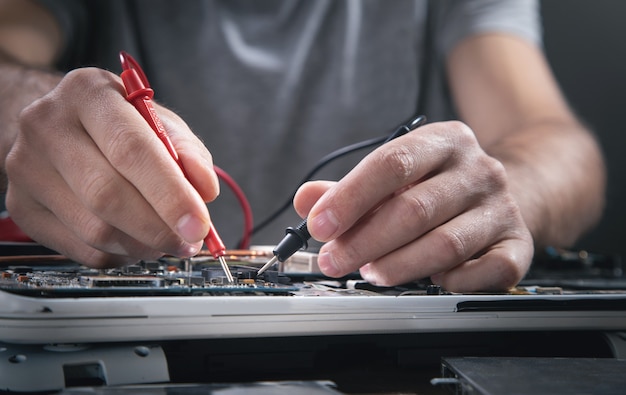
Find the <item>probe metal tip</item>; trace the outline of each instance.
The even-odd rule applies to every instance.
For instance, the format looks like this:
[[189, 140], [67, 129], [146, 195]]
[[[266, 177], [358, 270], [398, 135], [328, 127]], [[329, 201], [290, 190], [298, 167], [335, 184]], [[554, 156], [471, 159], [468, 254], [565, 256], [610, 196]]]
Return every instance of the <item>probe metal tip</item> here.
[[218, 259], [227, 278], [227, 280], [230, 284], [234, 284], [234, 279], [225, 259], [223, 256], [219, 256]]
[[261, 267], [257, 273], [257, 275], [260, 275], [278, 261], [278, 256], [274, 255], [263, 267]]

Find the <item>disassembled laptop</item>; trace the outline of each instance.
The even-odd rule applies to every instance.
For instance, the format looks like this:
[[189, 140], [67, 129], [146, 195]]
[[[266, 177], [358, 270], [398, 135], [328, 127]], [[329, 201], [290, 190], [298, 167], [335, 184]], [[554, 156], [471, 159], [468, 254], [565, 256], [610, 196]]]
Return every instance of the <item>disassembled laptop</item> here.
[[[357, 273], [340, 279], [324, 278], [317, 266], [317, 254], [303, 251], [297, 253], [274, 269], [257, 276], [258, 270], [272, 255], [271, 247], [255, 247], [248, 250], [229, 250], [225, 256], [234, 281], [228, 281], [220, 263], [209, 252], [190, 259], [167, 257], [153, 261], [142, 261], [124, 267], [100, 270], [86, 267], [54, 253], [41, 253], [36, 249], [0, 254], [0, 388], [12, 392], [55, 391], [84, 382], [110, 386], [169, 381], [167, 357], [158, 342], [191, 339], [406, 333], [436, 333], [460, 331], [557, 330], [582, 329], [586, 330], [621, 331], [626, 328], [626, 286], [620, 261], [606, 256], [551, 250], [519, 286], [502, 293], [455, 294], [424, 280], [393, 287], [376, 287], [362, 280]], [[626, 354], [626, 341], [615, 334], [613, 343]], [[41, 372], [38, 380], [23, 380], [33, 371]]]

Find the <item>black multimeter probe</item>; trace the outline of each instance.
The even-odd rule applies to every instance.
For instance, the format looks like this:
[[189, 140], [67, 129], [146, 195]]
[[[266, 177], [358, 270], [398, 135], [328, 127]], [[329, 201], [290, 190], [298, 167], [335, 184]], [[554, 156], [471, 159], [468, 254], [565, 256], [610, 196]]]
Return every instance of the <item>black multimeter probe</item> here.
[[[299, 250], [308, 248], [308, 241], [311, 237], [307, 227], [307, 219], [304, 219], [297, 227], [287, 227], [285, 237], [280, 241], [272, 251], [274, 255], [264, 266], [259, 269], [256, 275], [260, 275], [277, 262], [283, 262], [293, 255]], [[412, 118], [407, 122], [397, 127], [381, 145], [386, 143], [413, 130], [422, 125], [426, 122], [426, 116], [419, 115]]]

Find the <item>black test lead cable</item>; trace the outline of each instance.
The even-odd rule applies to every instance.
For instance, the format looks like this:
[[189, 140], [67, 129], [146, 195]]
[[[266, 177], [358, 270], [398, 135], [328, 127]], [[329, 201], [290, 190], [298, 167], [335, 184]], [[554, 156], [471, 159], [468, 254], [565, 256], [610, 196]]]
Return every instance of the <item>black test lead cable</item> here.
[[[308, 241], [311, 237], [307, 227], [307, 219], [304, 219], [298, 226], [286, 228], [286, 235], [272, 251], [274, 256], [262, 267], [258, 270], [257, 275], [261, 275], [263, 273], [273, 265], [278, 262], [283, 262], [294, 254], [299, 250], [308, 248]], [[418, 115], [398, 127], [391, 133], [387, 139], [382, 142], [382, 145], [417, 128], [426, 122], [426, 117], [423, 115]]]
[[[382, 137], [377, 137], [362, 141], [340, 148], [325, 156], [317, 162], [313, 169], [308, 172], [301, 180], [298, 184], [298, 188], [296, 188], [282, 206], [281, 206], [265, 219], [254, 226], [250, 233], [251, 236], [257, 233], [270, 223], [277, 219], [282, 213], [290, 207], [297, 191], [301, 185], [313, 179], [314, 175], [325, 166], [331, 162], [345, 155], [355, 152], [355, 151], [380, 145], [387, 139], [387, 135]], [[241, 246], [242, 242], [239, 243]]]

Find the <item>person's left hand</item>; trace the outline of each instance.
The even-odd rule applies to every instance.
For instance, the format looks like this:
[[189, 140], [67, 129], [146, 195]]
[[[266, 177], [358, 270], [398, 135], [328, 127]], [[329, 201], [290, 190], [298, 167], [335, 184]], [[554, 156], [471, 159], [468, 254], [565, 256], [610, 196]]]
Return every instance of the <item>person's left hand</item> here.
[[364, 279], [376, 285], [391, 286], [429, 277], [448, 291], [503, 290], [515, 285], [522, 279], [530, 265], [534, 251], [532, 238], [508, 185], [507, 174], [502, 164], [484, 152], [471, 129], [458, 121], [425, 125], [380, 147], [365, 158], [348, 174], [338, 182], [315, 181], [304, 184], [295, 196], [294, 206], [300, 215], [308, 218], [308, 229], [313, 238], [326, 243], [320, 250], [318, 264], [323, 273], [332, 277], [341, 277], [359, 269]]

